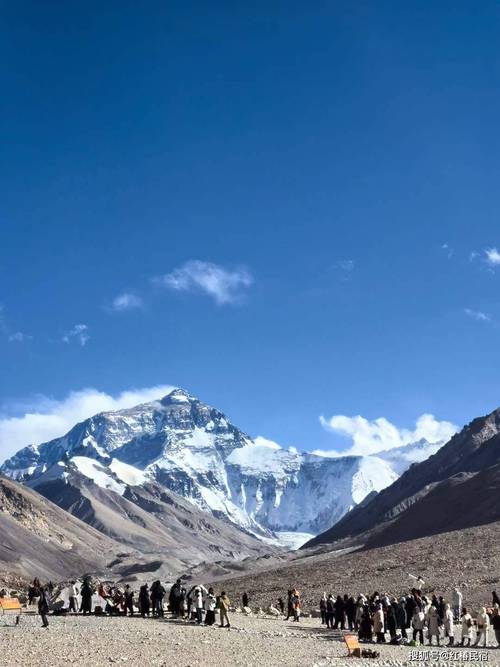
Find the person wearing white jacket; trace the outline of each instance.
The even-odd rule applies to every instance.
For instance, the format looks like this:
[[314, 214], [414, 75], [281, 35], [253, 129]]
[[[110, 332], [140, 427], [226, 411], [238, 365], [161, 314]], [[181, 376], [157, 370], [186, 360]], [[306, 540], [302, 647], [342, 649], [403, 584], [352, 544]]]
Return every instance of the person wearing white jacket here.
[[455, 620], [459, 620], [461, 616], [462, 610], [462, 594], [458, 588], [454, 588], [452, 599], [454, 616]]
[[196, 612], [196, 622], [200, 625], [203, 621], [203, 611], [204, 609], [203, 594], [208, 595], [208, 590], [201, 584], [196, 586], [191, 589], [188, 595], [193, 599]]
[[449, 646], [454, 646], [454, 616], [449, 604], [446, 604], [445, 606], [443, 622], [444, 624], [445, 636], [449, 637]]
[[482, 607], [479, 612], [476, 618], [477, 628], [477, 634], [476, 641], [474, 646], [478, 646], [482, 637], [484, 637], [484, 645], [486, 648], [487, 642], [489, 625], [490, 625], [489, 617], [484, 607]]

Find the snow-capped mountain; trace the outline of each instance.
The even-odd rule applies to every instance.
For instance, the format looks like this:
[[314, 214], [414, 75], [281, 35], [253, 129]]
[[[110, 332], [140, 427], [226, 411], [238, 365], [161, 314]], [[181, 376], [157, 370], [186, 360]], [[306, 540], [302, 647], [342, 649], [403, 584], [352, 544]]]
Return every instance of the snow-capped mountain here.
[[76, 470], [99, 486], [123, 496], [128, 489], [155, 482], [184, 497], [203, 510], [258, 535], [270, 537], [276, 532], [316, 534], [330, 527], [370, 493], [388, 487], [415, 460], [422, 460], [443, 443], [431, 445], [425, 441], [373, 456], [349, 456], [332, 458], [285, 449], [261, 438], [254, 440], [230, 423], [223, 413], [204, 404], [181, 389], [175, 389], [162, 399], [124, 410], [98, 414], [77, 425], [62, 437], [43, 444], [27, 446], [4, 463], [0, 470], [4, 474], [41, 490], [49, 480], [65, 479]]

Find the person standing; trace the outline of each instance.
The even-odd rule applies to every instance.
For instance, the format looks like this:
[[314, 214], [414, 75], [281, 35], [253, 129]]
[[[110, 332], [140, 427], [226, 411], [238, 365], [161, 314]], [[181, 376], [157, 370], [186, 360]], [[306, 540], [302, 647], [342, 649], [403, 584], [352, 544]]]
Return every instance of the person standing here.
[[445, 636], [449, 638], [448, 646], [454, 646], [454, 617], [449, 604], [445, 604], [444, 608], [444, 612], [443, 623], [445, 632]]
[[142, 617], [149, 616], [150, 610], [150, 595], [149, 590], [147, 582], [140, 587], [139, 596], [138, 603], [139, 601], [139, 611]]
[[335, 604], [335, 622], [334, 629], [338, 629], [340, 624], [342, 630], [346, 629], [345, 628], [345, 606], [342, 597], [338, 594]]
[[462, 594], [458, 588], [454, 588], [453, 593], [452, 599], [453, 607], [454, 619], [458, 621], [462, 615]]
[[[230, 601], [225, 592], [223, 590], [219, 599], [220, 621], [220, 628], [224, 627], [230, 628], [230, 623], [228, 613], [230, 605]], [[226, 621], [226, 627], [224, 624]]]
[[215, 611], [217, 604], [216, 598], [214, 592], [214, 590], [211, 586], [208, 590], [208, 593], [205, 599], [205, 625], [212, 626], [215, 622]]
[[134, 610], [133, 608], [134, 602], [133, 598], [135, 593], [131, 590], [130, 585], [127, 584], [125, 587], [124, 596], [124, 611], [126, 616], [128, 612], [132, 617], [134, 614]]
[[335, 601], [333, 595], [329, 593], [326, 603], [326, 622], [327, 628], [333, 629], [334, 627], [335, 605]]
[[292, 598], [294, 622], [298, 622], [300, 621], [301, 609], [301, 605], [300, 594], [296, 589], [295, 591], [294, 589]]
[[[381, 604], [378, 604], [375, 612], [373, 616], [373, 630], [375, 634], [377, 639], [377, 643], [385, 643], [384, 622], [384, 614], [383, 609]], [[337, 628], [337, 621], [335, 625]]]
[[472, 618], [465, 607], [463, 607], [462, 612], [461, 622], [462, 626], [462, 636], [461, 645], [465, 647], [465, 642], [468, 641], [467, 647], [471, 645], [473, 623]]
[[491, 624], [493, 628], [498, 646], [500, 649], [500, 613], [499, 606], [495, 605], [491, 621]]
[[278, 598], [278, 608], [280, 609], [281, 615], [285, 615], [284, 614], [285, 605], [283, 600], [280, 596], [280, 598]]
[[92, 588], [88, 579], [85, 579], [81, 588], [80, 595], [81, 593], [81, 609], [80, 609], [83, 613], [83, 615], [90, 614], [92, 613], [92, 596], [94, 592]]
[[418, 605], [416, 605], [413, 614], [412, 618], [413, 636], [413, 641], [416, 642], [417, 636], [421, 645], [424, 645], [423, 631], [425, 624], [425, 617], [424, 613]]
[[435, 635], [438, 647], [440, 645], [439, 614], [435, 605], [431, 605], [427, 613], [427, 617], [428, 635], [429, 645], [432, 645], [432, 637]]
[[321, 618], [321, 624], [326, 626], [327, 622], [327, 597], [326, 592], [324, 592], [322, 597], [321, 597], [319, 605]]
[[490, 623], [488, 613], [487, 615], [485, 607], [482, 607], [479, 612], [476, 618], [477, 628], [477, 636], [475, 641], [474, 646], [478, 646], [482, 637], [484, 637], [484, 648], [487, 644], [488, 635], [488, 631]]
[[42, 620], [42, 626], [46, 629], [49, 625], [48, 621], [47, 616], [49, 612], [49, 607], [46, 590], [42, 586], [39, 591], [38, 608], [38, 612]]
[[78, 612], [78, 603], [77, 605], [79, 591], [75, 581], [72, 581], [70, 585], [69, 600], [69, 607], [68, 611], [76, 613]]
[[247, 592], [244, 592], [242, 596], [242, 603], [243, 607], [248, 607], [249, 603], [249, 598]]

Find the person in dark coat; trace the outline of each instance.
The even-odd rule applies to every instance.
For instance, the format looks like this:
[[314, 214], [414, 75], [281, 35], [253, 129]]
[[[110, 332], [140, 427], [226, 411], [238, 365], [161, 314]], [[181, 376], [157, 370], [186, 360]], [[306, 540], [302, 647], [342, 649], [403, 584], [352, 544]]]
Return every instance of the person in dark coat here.
[[173, 616], [178, 617], [180, 614], [181, 592], [182, 588], [182, 584], [179, 578], [172, 586], [170, 590], [169, 597], [169, 604], [170, 610]]
[[42, 587], [39, 592], [38, 607], [38, 612], [41, 617], [43, 627], [45, 628], [49, 626], [49, 622], [48, 621], [47, 616], [49, 612], [49, 606], [47, 598], [46, 590]]
[[407, 615], [405, 603], [402, 598], [397, 604], [395, 612], [396, 616], [397, 626], [400, 629], [402, 638], [407, 639], [407, 630], [406, 632], [407, 624]]
[[92, 596], [94, 592], [87, 578], [83, 583], [80, 591], [81, 599], [81, 604], [80, 611], [83, 612], [83, 615], [90, 614], [92, 613]]
[[139, 611], [142, 617], [149, 616], [150, 610], [150, 602], [149, 589], [147, 584], [145, 584], [140, 587], [139, 598]]
[[397, 624], [396, 609], [397, 603], [393, 602], [388, 606], [387, 611], [387, 615], [386, 619], [387, 629], [389, 631], [391, 642], [395, 640], [397, 635]]
[[133, 607], [134, 603], [134, 592], [131, 590], [130, 585], [127, 584], [125, 587], [124, 596], [124, 608], [125, 616], [128, 612], [132, 616], [134, 615], [134, 611]]
[[492, 594], [492, 605], [494, 608], [496, 604], [497, 605], [500, 607], [500, 599], [496, 591], [493, 591]]
[[411, 622], [416, 606], [416, 602], [414, 597], [415, 596], [411, 595], [406, 598], [405, 608], [406, 606], [406, 628], [411, 628]]
[[[159, 580], [152, 583], [150, 591], [151, 600], [152, 606], [152, 610], [153, 616], [162, 617], [164, 616], [163, 603], [163, 599], [166, 593], [166, 591]], [[178, 610], [179, 604], [177, 601], [177, 612]], [[180, 588], [179, 593], [180, 595]]]
[[293, 591], [291, 588], [287, 593], [287, 616], [285, 620], [288, 621], [290, 617], [294, 615], [293, 600]]
[[320, 610], [321, 618], [321, 624], [326, 626], [327, 622], [327, 597], [326, 593], [324, 593], [320, 600], [319, 606]]
[[285, 604], [284, 603], [283, 599], [280, 597], [278, 600], [278, 608], [279, 608], [282, 615], [284, 615]]
[[335, 620], [334, 629], [338, 629], [339, 625], [343, 631], [345, 628], [345, 608], [344, 601], [340, 595], [338, 595], [335, 604]]
[[355, 627], [356, 607], [356, 602], [353, 596], [351, 596], [346, 601], [344, 597], [345, 603], [345, 608], [347, 619], [349, 630], [353, 631]]
[[242, 606], [244, 607], [248, 607], [249, 603], [249, 598], [247, 593], [245, 591], [242, 596]]
[[373, 625], [369, 606], [365, 604], [361, 618], [358, 634], [359, 639], [363, 641], [373, 641]]

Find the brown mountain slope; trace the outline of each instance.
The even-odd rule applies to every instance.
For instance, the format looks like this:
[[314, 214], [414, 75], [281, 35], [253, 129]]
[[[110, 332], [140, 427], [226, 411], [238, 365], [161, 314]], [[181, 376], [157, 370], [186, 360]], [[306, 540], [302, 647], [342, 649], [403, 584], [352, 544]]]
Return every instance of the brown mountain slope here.
[[[486, 470], [500, 464], [500, 409], [487, 416], [476, 419], [455, 436], [435, 454], [425, 461], [411, 466], [398, 480], [375, 496], [371, 501], [355, 508], [335, 525], [306, 544], [304, 548], [330, 543], [352, 537], [357, 544], [366, 541], [366, 531], [375, 531], [379, 535], [387, 527], [384, 543], [427, 534], [434, 534], [451, 527], [451, 523], [446, 524], [446, 514], [457, 528], [483, 523], [500, 518], [495, 497], [498, 492], [498, 475], [494, 472], [486, 474]], [[494, 491], [482, 500], [482, 511], [475, 510], [476, 520], [472, 516], [472, 507], [478, 502], [477, 493], [481, 487], [484, 472], [484, 483], [491, 484]], [[462, 512], [457, 513], [453, 511], [457, 502], [461, 502]], [[474, 482], [473, 476], [468, 482], [468, 474], [480, 473]], [[466, 478], [452, 478], [466, 472]], [[463, 504], [460, 495], [465, 497]], [[457, 484], [463, 485], [457, 490]]]
[[55, 579], [91, 571], [107, 572], [106, 563], [115, 558], [118, 551], [123, 550], [121, 546], [91, 527], [70, 515], [34, 491], [27, 488], [4, 477], [0, 477], [0, 569], [29, 578], [36, 576], [46, 579]]

